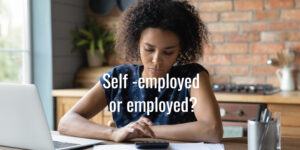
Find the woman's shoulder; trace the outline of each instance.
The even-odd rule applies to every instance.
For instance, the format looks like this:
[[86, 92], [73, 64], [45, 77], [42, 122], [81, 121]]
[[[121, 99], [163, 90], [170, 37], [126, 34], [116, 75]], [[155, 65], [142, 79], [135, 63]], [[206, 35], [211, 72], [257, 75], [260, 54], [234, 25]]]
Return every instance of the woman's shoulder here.
[[107, 72], [108, 73], [112, 75], [113, 77], [114, 75], [117, 76], [120, 74], [124, 74], [123, 75], [125, 74], [132, 75], [136, 74], [137, 70], [139, 66], [140, 65], [132, 64], [121, 64], [123, 65], [119, 65], [114, 67]]
[[119, 65], [112, 68], [118, 71], [122, 71], [131, 70], [133, 69], [133, 70], [137, 68], [139, 66], [135, 64], [123, 64]]
[[186, 76], [193, 77], [198, 73], [204, 71], [208, 73], [208, 72], [201, 64], [195, 63], [188, 63], [190, 64], [177, 65], [173, 66], [172, 71], [172, 72], [176, 74], [174, 75], [181, 76]]

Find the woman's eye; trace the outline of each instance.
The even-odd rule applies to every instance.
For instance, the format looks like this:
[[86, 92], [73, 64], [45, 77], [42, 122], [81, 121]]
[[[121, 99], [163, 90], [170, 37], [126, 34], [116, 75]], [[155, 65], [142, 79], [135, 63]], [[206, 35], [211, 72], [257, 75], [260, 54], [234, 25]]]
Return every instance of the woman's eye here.
[[164, 52], [164, 54], [168, 55], [172, 55], [174, 53], [172, 52]]
[[153, 52], [155, 50], [151, 49], [143, 49], [148, 52]]

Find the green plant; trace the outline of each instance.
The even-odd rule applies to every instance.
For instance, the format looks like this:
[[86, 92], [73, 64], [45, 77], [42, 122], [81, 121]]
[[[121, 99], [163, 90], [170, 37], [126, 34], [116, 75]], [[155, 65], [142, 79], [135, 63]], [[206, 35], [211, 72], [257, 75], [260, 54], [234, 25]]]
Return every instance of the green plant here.
[[[89, 19], [86, 24], [84, 28], [77, 28], [73, 30], [72, 31], [73, 40], [72, 43], [73, 43], [73, 47], [72, 51], [82, 51], [88, 50], [90, 51], [92, 55], [96, 56], [101, 60], [106, 63], [106, 57], [109, 55], [114, 53], [114, 36], [113, 34], [108, 31], [110, 30], [105, 29], [99, 24], [95, 18], [93, 19]], [[96, 52], [99, 51], [98, 53]]]

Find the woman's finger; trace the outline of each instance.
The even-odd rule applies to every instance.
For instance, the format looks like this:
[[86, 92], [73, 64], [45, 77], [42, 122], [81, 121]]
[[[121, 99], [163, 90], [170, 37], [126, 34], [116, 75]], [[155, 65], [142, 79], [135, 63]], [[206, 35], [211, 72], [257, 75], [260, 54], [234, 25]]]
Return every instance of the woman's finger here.
[[142, 117], [138, 120], [141, 121], [142, 121], [146, 123], [147, 125], [152, 126], [153, 124], [151, 120], [145, 117]]
[[144, 134], [154, 138], [155, 137], [154, 133], [150, 127], [146, 124], [142, 122], [136, 122], [134, 127], [138, 129], [144, 133]]
[[146, 130], [144, 126], [143, 126], [137, 122], [137, 123], [134, 124], [134, 128], [142, 132], [144, 135], [151, 136], [149, 131]]
[[153, 131], [148, 124], [142, 121], [140, 122], [139, 123], [145, 126], [150, 133], [151, 135], [151, 137], [153, 137], [154, 139], [155, 135]]
[[127, 138], [127, 139], [138, 138], [143, 137], [144, 133], [143, 133], [138, 129], [134, 129], [134, 132], [130, 133]]
[[136, 130], [135, 129], [131, 127], [127, 127], [126, 130], [127, 131], [131, 133], [132, 133]]
[[149, 126], [152, 126], [153, 125], [151, 120], [145, 117], [141, 117], [138, 122], [142, 124], [143, 125], [147, 125], [147, 127], [149, 128], [150, 134], [153, 136], [151, 137], [155, 137], [155, 135], [153, 131]]

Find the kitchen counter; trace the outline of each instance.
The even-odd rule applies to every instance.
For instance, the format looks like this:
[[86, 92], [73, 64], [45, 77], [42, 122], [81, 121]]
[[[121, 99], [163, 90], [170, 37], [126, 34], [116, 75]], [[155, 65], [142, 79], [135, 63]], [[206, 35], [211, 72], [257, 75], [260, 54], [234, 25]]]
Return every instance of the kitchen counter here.
[[280, 92], [270, 95], [261, 95], [243, 94], [239, 94], [221, 93], [215, 93], [216, 99], [221, 102], [236, 102], [251, 103], [255, 103], [282, 104], [300, 104], [300, 91], [294, 91], [290, 92]]
[[[215, 93], [215, 94], [217, 101], [222, 102], [232, 102], [253, 103], [257, 103], [278, 104], [300, 104], [300, 91], [294, 91], [290, 92], [280, 92], [270, 95], [259, 95], [245, 94], [225, 93]], [[81, 97], [85, 95], [88, 91], [90, 89], [57, 89], [52, 91], [52, 93], [54, 97], [58, 97], [58, 96], [62, 97], [66, 96], [67, 97]]]

